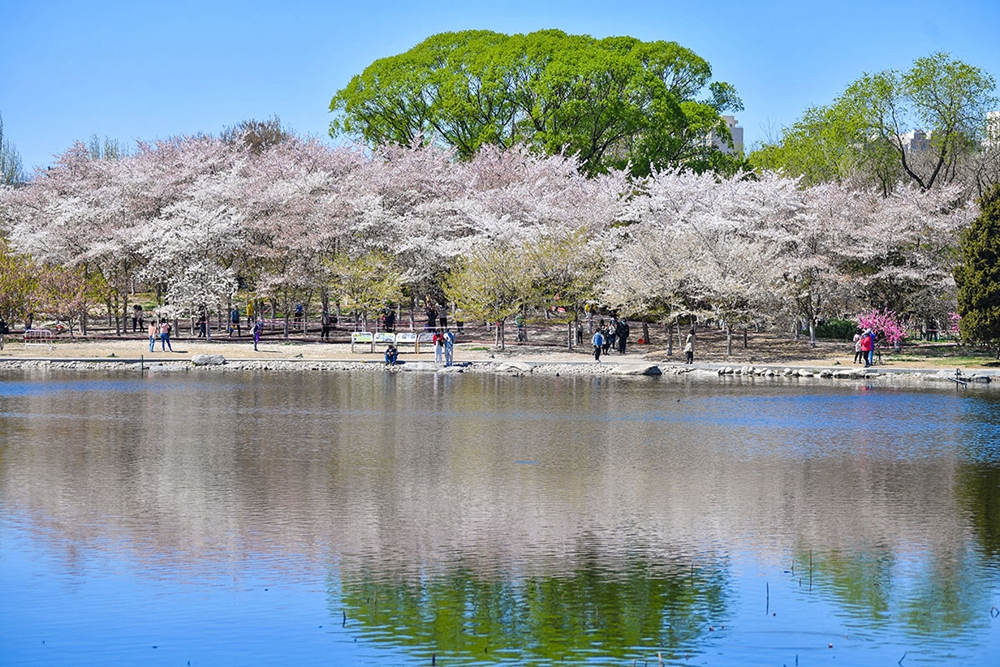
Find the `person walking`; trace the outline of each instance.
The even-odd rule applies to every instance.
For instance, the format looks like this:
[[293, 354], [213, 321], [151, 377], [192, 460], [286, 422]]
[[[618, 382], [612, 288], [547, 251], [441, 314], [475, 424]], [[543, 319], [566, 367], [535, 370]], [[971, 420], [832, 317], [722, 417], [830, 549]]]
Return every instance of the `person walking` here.
[[446, 303], [439, 303], [437, 316], [438, 322], [438, 327], [443, 330], [447, 329], [448, 325], [448, 308]]
[[263, 327], [263, 322], [259, 320], [254, 322], [252, 330], [253, 334], [254, 352], [258, 351], [258, 345]]
[[627, 341], [630, 334], [630, 328], [625, 318], [619, 320], [616, 333], [617, 335], [618, 353], [624, 355], [626, 352]]
[[684, 350], [686, 359], [685, 364], [693, 364], [694, 337], [693, 334], [689, 333], [686, 339]]
[[5, 319], [0, 314], [0, 350], [2, 350], [4, 346], [4, 336], [9, 333], [9, 327]]
[[230, 318], [229, 337], [232, 337], [235, 330], [237, 337], [241, 337], [241, 321], [238, 308], [234, 306], [230, 313]]
[[331, 328], [331, 316], [328, 310], [324, 309], [321, 316], [321, 341], [329, 342]]
[[605, 342], [601, 327], [599, 327], [595, 332], [592, 339], [592, 343], [594, 350], [594, 355], [595, 361], [600, 362], [600, 359]]
[[170, 341], [170, 336], [171, 326], [165, 319], [161, 319], [159, 327], [160, 340], [161, 344], [161, 352], [168, 349], [172, 352], [172, 347]]
[[255, 321], [255, 311], [254, 306], [252, 301], [248, 301], [245, 312], [246, 312], [247, 324], [248, 327], [252, 327]]
[[430, 331], [435, 329], [437, 321], [438, 312], [436, 307], [429, 299], [426, 304], [425, 312], [427, 319], [426, 330]]
[[862, 329], [857, 329], [855, 334], [853, 338], [854, 346], [855, 351], [853, 363], [856, 364], [861, 363], [862, 357], [861, 343], [862, 337]]
[[151, 320], [148, 327], [149, 345], [149, 352], [153, 352], [156, 340], [159, 334], [159, 328], [157, 324], [154, 316]]

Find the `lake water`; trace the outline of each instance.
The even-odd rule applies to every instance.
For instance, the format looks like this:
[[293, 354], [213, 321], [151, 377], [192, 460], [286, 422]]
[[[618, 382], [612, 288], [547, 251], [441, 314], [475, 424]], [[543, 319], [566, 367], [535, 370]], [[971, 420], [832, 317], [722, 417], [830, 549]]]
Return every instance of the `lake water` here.
[[0, 373], [0, 665], [633, 665], [888, 665], [995, 665], [1000, 645], [1000, 391], [907, 390], [770, 381], [685, 382], [668, 379], [354, 373], [182, 373], [135, 377], [29, 371]]

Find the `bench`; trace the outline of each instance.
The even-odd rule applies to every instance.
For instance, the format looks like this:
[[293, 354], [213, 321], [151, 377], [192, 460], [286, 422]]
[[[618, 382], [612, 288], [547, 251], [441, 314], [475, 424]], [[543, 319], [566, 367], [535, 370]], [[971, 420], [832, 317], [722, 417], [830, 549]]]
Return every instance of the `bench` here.
[[23, 337], [25, 349], [29, 346], [47, 346], [49, 350], [53, 349], [54, 333], [45, 329], [29, 329], [24, 332]]
[[351, 353], [355, 351], [355, 345], [367, 345], [369, 348], [369, 352], [374, 352], [374, 337], [372, 333], [364, 331], [362, 332], [351, 332]]

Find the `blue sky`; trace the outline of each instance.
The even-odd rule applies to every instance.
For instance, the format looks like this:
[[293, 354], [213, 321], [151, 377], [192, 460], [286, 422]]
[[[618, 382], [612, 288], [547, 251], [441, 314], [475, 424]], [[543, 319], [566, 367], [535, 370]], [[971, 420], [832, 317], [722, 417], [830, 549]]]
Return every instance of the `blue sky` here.
[[277, 115], [299, 133], [326, 136], [331, 95], [373, 60], [406, 50], [436, 32], [477, 28], [513, 33], [552, 28], [600, 37], [626, 34], [645, 40], [670, 40], [692, 49], [712, 64], [715, 78], [735, 84], [747, 109], [738, 116], [750, 144], [794, 121], [806, 106], [826, 103], [864, 72], [907, 67], [915, 58], [942, 50], [1000, 77], [1000, 2], [993, 0], [826, 2], [647, 1], [631, 0], [411, 2], [388, 0], [343, 3], [314, 0], [197, 2], [149, 0], [110, 1], [0, 0], [0, 106], [6, 138], [16, 146], [27, 169], [51, 163], [52, 156], [97, 133], [126, 143], [200, 132], [216, 134], [239, 120]]

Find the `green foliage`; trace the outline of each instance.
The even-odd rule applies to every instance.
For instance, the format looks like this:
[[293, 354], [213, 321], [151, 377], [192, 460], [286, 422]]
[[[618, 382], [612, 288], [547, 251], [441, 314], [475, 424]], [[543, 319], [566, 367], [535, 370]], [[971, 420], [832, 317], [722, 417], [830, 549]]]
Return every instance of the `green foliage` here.
[[[489, 31], [467, 31], [434, 35], [405, 53], [375, 61], [332, 98], [330, 109], [338, 115], [329, 128], [331, 135], [349, 134], [374, 145], [386, 142], [408, 145], [416, 139], [452, 145], [463, 159], [473, 156], [486, 143], [507, 147], [519, 142], [550, 154], [562, 151], [577, 155], [589, 174], [632, 165], [635, 174], [648, 174], [651, 164], [661, 167], [684, 166], [700, 170], [711, 168], [735, 170], [741, 158], [727, 156], [706, 140], [711, 134], [732, 140], [720, 112], [743, 108], [732, 85], [711, 81], [711, 68], [705, 60], [675, 42], [645, 42], [629, 37], [594, 38], [547, 30], [523, 35], [506, 35]], [[707, 97], [695, 99], [707, 89]]]
[[546, 308], [560, 306], [574, 311], [586, 301], [596, 295], [596, 284], [601, 275], [601, 260], [596, 250], [589, 245], [587, 233], [582, 229], [564, 236], [541, 238], [525, 250], [533, 279], [533, 288], [538, 304]]
[[[806, 185], [829, 181], [842, 182], [852, 179], [879, 186], [887, 195], [899, 180], [909, 181], [926, 190], [938, 183], [953, 182], [961, 162], [978, 151], [986, 132], [986, 113], [997, 104], [994, 78], [980, 69], [941, 53], [915, 60], [910, 69], [904, 72], [893, 70], [864, 75], [850, 85], [831, 105], [809, 108], [800, 120], [784, 130], [779, 141], [764, 145], [749, 156], [754, 167], [785, 172], [789, 176], [801, 177]], [[927, 146], [915, 149], [907, 146], [902, 135], [915, 130], [927, 132]]]
[[524, 253], [519, 249], [505, 243], [493, 243], [476, 248], [454, 268], [445, 281], [444, 290], [447, 298], [472, 317], [490, 322], [501, 322], [514, 315], [524, 307], [531, 295], [532, 277], [526, 269]]
[[857, 328], [857, 322], [853, 321], [834, 318], [830, 318], [815, 327], [815, 337], [823, 339], [851, 340]]
[[345, 253], [335, 255], [330, 263], [330, 270], [335, 282], [335, 287], [344, 298], [348, 307], [358, 313], [369, 315], [379, 311], [386, 303], [398, 301], [402, 295], [401, 288], [402, 276], [391, 255], [379, 252], [369, 252], [355, 258]]
[[37, 267], [30, 257], [13, 252], [6, 241], [0, 236], [0, 315], [10, 322], [15, 318], [24, 319], [31, 310], [32, 297], [37, 287]]
[[996, 347], [1000, 354], [1000, 184], [983, 194], [979, 202], [981, 211], [961, 240], [962, 264], [955, 269], [955, 278], [958, 288], [958, 312], [961, 316], [960, 329], [963, 340]]
[[860, 131], [858, 118], [846, 108], [836, 105], [825, 107], [812, 107], [806, 110], [801, 119], [783, 131], [781, 138], [778, 142], [767, 144], [749, 154], [749, 160], [753, 166], [760, 169], [783, 172], [789, 176], [800, 177], [804, 185], [813, 185], [825, 182], [843, 182], [851, 178], [859, 168], [861, 157], [856, 139]]

